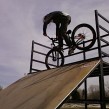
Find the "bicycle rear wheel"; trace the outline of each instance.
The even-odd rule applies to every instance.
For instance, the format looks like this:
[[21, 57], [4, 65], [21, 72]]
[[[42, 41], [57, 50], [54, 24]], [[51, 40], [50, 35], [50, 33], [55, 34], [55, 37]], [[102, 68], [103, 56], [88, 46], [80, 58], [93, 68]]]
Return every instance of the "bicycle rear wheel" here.
[[45, 60], [45, 64], [47, 68], [47, 69], [54, 68], [61, 66], [65, 65], [64, 64], [64, 57], [62, 52], [57, 49], [51, 49], [47, 54]]
[[93, 27], [88, 24], [83, 24], [85, 23], [81, 24], [75, 27], [72, 33], [72, 42], [75, 47], [76, 45], [76, 49], [77, 48], [80, 50], [85, 50], [85, 51], [92, 47], [95, 43], [96, 39], [96, 33]]

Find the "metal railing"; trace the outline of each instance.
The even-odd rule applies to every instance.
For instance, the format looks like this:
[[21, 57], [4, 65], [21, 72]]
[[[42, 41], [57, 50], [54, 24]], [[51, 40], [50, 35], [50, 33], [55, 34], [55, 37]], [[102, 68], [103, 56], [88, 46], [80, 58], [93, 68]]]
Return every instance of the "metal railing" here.
[[[101, 18], [101, 19], [107, 23], [109, 23], [109, 21], [96, 10], [95, 11], [95, 16], [96, 30], [97, 35], [98, 47], [98, 51], [99, 57], [102, 61], [103, 57], [109, 57], [109, 54], [103, 51], [102, 48], [108, 46], [109, 46], [109, 42], [107, 40], [103, 39], [104, 37], [109, 36], [109, 31], [101, 25], [101, 23], [99, 19]], [[100, 101], [101, 109], [106, 109], [106, 103], [105, 96], [105, 92], [104, 79], [104, 75], [103, 62], [101, 62], [99, 68], [100, 75], [99, 76], [99, 82], [100, 96]], [[106, 35], [101, 35], [100, 32], [101, 34], [101, 30], [107, 33], [104, 34]], [[104, 45], [102, 47], [102, 43], [103, 41]]]
[[[109, 42], [107, 40], [103, 39], [104, 37], [109, 36], [109, 30], [108, 30], [102, 26], [100, 25], [99, 18], [100, 18], [106, 22], [109, 23], [109, 20], [108, 20], [103, 16], [96, 10], [95, 11], [95, 15], [96, 29], [97, 34], [98, 46], [98, 50], [99, 56], [100, 58], [105, 57], [109, 57], [109, 54], [104, 52], [103, 52], [101, 48], [104, 47], [109, 46]], [[106, 34], [104, 35], [100, 35], [100, 29], [106, 32]], [[105, 43], [103, 46], [101, 43], [101, 41]]]
[[45, 53], [37, 51], [36, 49], [35, 51], [35, 45], [37, 45], [48, 49], [52, 49], [51, 48], [42, 44], [38, 43], [33, 40], [32, 42], [31, 55], [30, 64], [30, 68], [29, 73], [31, 73], [35, 71], [35, 72], [40, 71], [42, 71], [37, 68], [33, 68], [33, 63], [36, 62], [41, 64], [45, 64], [45, 62], [44, 61], [40, 61], [40, 59], [34, 59], [33, 55], [34, 57], [34, 54], [39, 54], [44, 56], [45, 58], [46, 54]]
[[[97, 39], [96, 43], [99, 45], [95, 45], [87, 51], [79, 51], [79, 50], [74, 53], [71, 55], [70, 56], [65, 54], [64, 56], [65, 60], [69, 58], [72, 59], [73, 59], [73, 57], [78, 55], [82, 56], [82, 59], [71, 62], [67, 62], [64, 64], [68, 64], [73, 63], [77, 61], [81, 61], [84, 60], [82, 61], [89, 59], [88, 57], [90, 55], [88, 54], [87, 53], [95, 51], [98, 49], [98, 53], [97, 56], [93, 57], [94, 58], [99, 58], [97, 57], [101, 58], [105, 57], [109, 57], [109, 54], [104, 52], [104, 51], [101, 50], [101, 48], [109, 46], [109, 42], [107, 40], [103, 39], [104, 37], [109, 36], [109, 31], [99, 24], [99, 17], [100, 17], [108, 23], [109, 23], [109, 21], [100, 14], [99, 14], [97, 10], [95, 10], [95, 15], [96, 29]], [[31, 57], [30, 62], [30, 71], [29, 71], [30, 73], [39, 71], [46, 70], [46, 68], [39, 69], [39, 67], [37, 68], [36, 69], [37, 65], [34, 69], [33, 66], [34, 61], [36, 63], [40, 63], [40, 65], [45, 64], [45, 60], [41, 61], [43, 60], [33, 58], [34, 54], [39, 54], [45, 57], [47, 53], [46, 51], [46, 53], [42, 52], [44, 51], [40, 52], [37, 50], [35, 50], [35, 46], [39, 46], [43, 48], [41, 49], [45, 48], [49, 50], [52, 48], [47, 46], [46, 46], [42, 44], [38, 43], [34, 41], [32, 41]], [[100, 36], [100, 29], [104, 30], [104, 32], [105, 30], [107, 34]], [[102, 46], [101, 41], [105, 43], [106, 44], [103, 44]], [[63, 49], [66, 50], [66, 49], [67, 48]]]

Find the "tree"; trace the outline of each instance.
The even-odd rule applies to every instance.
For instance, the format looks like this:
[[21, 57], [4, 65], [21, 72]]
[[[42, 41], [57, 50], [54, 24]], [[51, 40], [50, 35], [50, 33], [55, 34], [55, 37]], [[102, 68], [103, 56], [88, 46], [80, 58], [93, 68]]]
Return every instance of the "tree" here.
[[88, 98], [91, 99], [99, 99], [100, 95], [99, 86], [95, 85], [91, 85], [88, 90], [89, 91]]
[[3, 88], [2, 85], [1, 87], [0, 85], [0, 92]]
[[105, 96], [108, 100], [109, 98], [109, 82], [105, 83]]
[[80, 99], [80, 93], [76, 90], [71, 93], [72, 100], [75, 100]]

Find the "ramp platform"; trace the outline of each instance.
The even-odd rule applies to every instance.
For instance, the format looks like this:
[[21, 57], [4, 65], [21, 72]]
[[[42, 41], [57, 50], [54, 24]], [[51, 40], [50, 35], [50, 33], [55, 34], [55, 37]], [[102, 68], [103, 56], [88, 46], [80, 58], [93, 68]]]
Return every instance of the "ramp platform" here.
[[22, 78], [11, 85], [2, 91], [0, 93], [0, 107], [2, 107], [2, 109], [56, 109], [65, 99], [79, 84], [83, 82], [86, 77], [99, 65], [100, 61], [101, 60], [93, 60], [95, 61], [86, 62], [77, 64], [69, 65], [62, 67], [57, 68], [48, 70], [33, 74], [27, 75], [27, 76]]

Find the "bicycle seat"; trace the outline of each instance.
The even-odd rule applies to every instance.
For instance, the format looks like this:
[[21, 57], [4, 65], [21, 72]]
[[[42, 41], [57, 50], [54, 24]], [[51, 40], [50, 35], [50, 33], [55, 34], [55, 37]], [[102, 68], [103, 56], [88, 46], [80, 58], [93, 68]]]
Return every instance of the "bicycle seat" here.
[[71, 32], [73, 31], [69, 30], [65, 33], [69, 35], [70, 33], [71, 35]]

